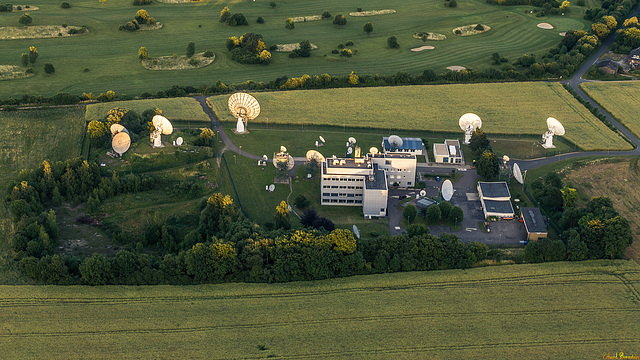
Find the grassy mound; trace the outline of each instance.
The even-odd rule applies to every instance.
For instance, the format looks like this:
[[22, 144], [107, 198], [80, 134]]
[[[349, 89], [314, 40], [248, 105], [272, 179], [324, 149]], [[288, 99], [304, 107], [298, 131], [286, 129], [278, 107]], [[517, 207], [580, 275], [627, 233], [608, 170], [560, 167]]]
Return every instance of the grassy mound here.
[[476, 28], [478, 24], [473, 24], [469, 25], [455, 28], [451, 31], [456, 35], [461, 36], [467, 36], [479, 34], [491, 30], [491, 27], [490, 27], [486, 25], [482, 24], [483, 28], [483, 30], [477, 30]]
[[209, 58], [202, 55], [205, 53], [199, 53], [189, 58], [185, 55], [179, 55], [165, 56], [145, 59], [141, 61], [142, 66], [149, 70], [176, 70], [195, 69], [204, 67], [214, 62], [215, 56]]
[[27, 73], [25, 68], [22, 68], [18, 66], [10, 65], [0, 65], [0, 80], [18, 79], [25, 78], [35, 75], [32, 73]]
[[80, 30], [84, 28], [77, 26], [71, 26], [65, 27], [58, 25], [34, 25], [36, 26], [20, 27], [0, 27], [0, 40], [29, 39], [44, 38], [67, 37], [86, 35], [89, 31], [86, 29], [81, 33], [74, 34], [68, 33], [72, 30]]
[[414, 38], [422, 40], [426, 35], [426, 40], [430, 40], [439, 41], [445, 40], [447, 38], [446, 35], [442, 34], [426, 32], [422, 32], [418, 33], [415, 33], [413, 36]]

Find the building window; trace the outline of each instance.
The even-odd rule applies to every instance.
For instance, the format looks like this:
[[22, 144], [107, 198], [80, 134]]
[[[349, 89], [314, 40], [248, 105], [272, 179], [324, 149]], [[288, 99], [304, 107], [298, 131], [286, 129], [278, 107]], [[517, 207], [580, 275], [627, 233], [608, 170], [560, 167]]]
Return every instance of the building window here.
[[449, 162], [448, 157], [443, 157], [443, 161], [444, 163], [448, 163]]
[[339, 203], [346, 203], [346, 200], [345, 199], [341, 199], [340, 198]]
[[381, 208], [380, 212], [385, 212], [385, 208]]
[[456, 163], [461, 163], [461, 159], [459, 158], [457, 158], [456, 161]]
[[347, 200], [347, 203], [354, 203], [354, 200]]
[[347, 194], [347, 197], [355, 197], [355, 194]]
[[338, 193], [331, 193], [330, 197], [331, 196], [338, 196]]
[[355, 200], [355, 203], [361, 204], [362, 202], [362, 200]]
[[338, 186], [337, 185], [333, 185], [333, 186], [330, 187], [334, 189], [338, 188]]
[[360, 194], [355, 194], [356, 197], [361, 197], [364, 195]]
[[412, 182], [407, 182], [408, 185], [412, 185]]
[[332, 203], [336, 203], [339, 201], [336, 199], [331, 199], [330, 202]]

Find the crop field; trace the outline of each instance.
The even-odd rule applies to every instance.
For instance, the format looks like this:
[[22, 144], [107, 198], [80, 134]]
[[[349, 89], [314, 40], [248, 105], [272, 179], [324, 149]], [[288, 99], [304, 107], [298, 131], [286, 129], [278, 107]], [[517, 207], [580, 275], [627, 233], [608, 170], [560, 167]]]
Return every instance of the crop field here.
[[635, 82], [588, 82], [581, 85], [582, 89], [591, 97], [632, 132], [637, 136], [640, 136], [640, 119], [637, 117], [640, 112], [640, 85]]
[[210, 122], [209, 117], [203, 111], [201, 106], [194, 98], [183, 98], [150, 99], [144, 100], [119, 101], [104, 103], [99, 103], [87, 105], [85, 117], [87, 121], [95, 120], [103, 118], [109, 110], [117, 107], [136, 111], [140, 114], [146, 110], [158, 108], [162, 111], [164, 116], [171, 120], [197, 121], [204, 122]]
[[[458, 118], [466, 112], [477, 113], [483, 120], [482, 130], [487, 134], [516, 134], [541, 135], [547, 130], [546, 118], [550, 116], [560, 119], [566, 130], [564, 138], [584, 150], [596, 150], [600, 149], [623, 150], [632, 149], [630, 145], [596, 118], [558, 83], [525, 83], [440, 85], [364, 88], [272, 92], [253, 94], [261, 104], [261, 114], [253, 123], [272, 124], [322, 125], [337, 127], [357, 127], [381, 129], [391, 129], [444, 132], [462, 132], [458, 126]], [[216, 96], [207, 98], [217, 116], [223, 121], [234, 121], [226, 107], [228, 96]], [[248, 126], [251, 131], [251, 122]]]
[[[585, 7], [573, 6], [565, 16], [537, 17], [524, 11], [532, 6], [490, 6], [482, 0], [466, 0], [454, 8], [444, 7], [442, 1], [406, 0], [402, 1], [370, 0], [365, 4], [355, 0], [329, 0], [320, 2], [276, 1], [277, 5], [273, 10], [267, 1], [207, 1], [172, 4], [158, 2], [143, 7], [132, 5], [132, 0], [75, 0], [70, 9], [61, 9], [59, 0], [42, 0], [37, 2], [39, 10], [31, 12], [33, 26], [52, 25], [87, 26], [89, 33], [81, 36], [40, 39], [1, 40], [0, 65], [20, 65], [20, 56], [33, 45], [39, 50], [39, 58], [34, 67], [36, 75], [28, 79], [19, 79], [0, 82], [0, 93], [3, 97], [33, 94], [53, 95], [60, 91], [78, 94], [91, 92], [95, 94], [112, 90], [119, 94], [138, 95], [143, 92], [155, 93], [175, 85], [211, 85], [220, 80], [226, 83], [240, 83], [248, 80], [267, 81], [286, 75], [290, 77], [311, 74], [347, 75], [352, 71], [362, 74], [392, 74], [400, 71], [417, 74], [428, 68], [442, 73], [449, 66], [455, 65], [480, 69], [490, 67], [490, 56], [495, 51], [512, 61], [524, 54], [534, 53], [539, 57], [560, 42], [559, 33], [572, 29], [588, 29], [590, 23], [582, 18], [586, 9], [596, 5], [596, 1], [588, 0]], [[238, 36], [248, 32], [263, 34], [267, 47], [309, 40], [318, 46], [310, 58], [289, 58], [287, 53], [274, 53], [270, 65], [245, 65], [233, 62], [224, 42], [229, 36]], [[137, 50], [142, 46], [147, 47], [150, 57], [183, 55], [189, 41], [195, 42], [197, 52], [212, 50], [216, 60], [205, 68], [184, 70], [150, 71], [141, 66]], [[130, 32], [117, 30], [119, 26], [133, 19], [136, 11], [141, 8], [164, 25], [160, 30]], [[348, 23], [339, 29], [330, 20], [299, 22], [291, 32], [284, 27], [288, 17], [312, 16], [321, 14], [325, 9], [333, 15], [344, 14]], [[224, 6], [229, 6], [231, 13], [243, 13], [250, 25], [238, 27], [225, 26], [218, 21], [219, 14]], [[418, 52], [410, 50], [426, 44], [412, 36], [419, 31], [446, 34], [447, 39], [440, 41], [427, 41], [436, 49]], [[477, 23], [487, 24], [492, 30], [477, 35], [461, 37], [451, 33], [454, 28]], [[347, 60], [330, 52], [348, 41], [353, 41], [357, 54]], [[367, 11], [390, 9], [397, 10], [394, 14], [358, 17], [347, 15], [363, 5]], [[18, 26], [19, 12], [0, 14], [2, 26]], [[392, 49], [387, 46], [387, 37], [397, 36], [400, 49]], [[44, 74], [44, 63], [52, 63], [57, 71], [52, 75]], [[362, 29], [366, 22], [372, 22], [374, 29], [369, 37]], [[536, 25], [545, 21], [555, 26], [552, 30], [539, 29]], [[256, 24], [257, 17], [263, 17], [265, 24]]]
[[202, 358], [221, 359], [244, 358], [365, 358], [369, 359], [424, 358], [566, 358], [581, 359], [600, 358], [605, 353], [640, 354], [640, 323], [635, 320], [640, 309], [640, 266], [630, 261], [594, 261], [589, 262], [502, 266], [472, 269], [359, 276], [341, 279], [281, 284], [231, 284], [188, 286], [101, 287], [55, 286], [0, 286], [0, 345], [6, 358], [38, 358], [43, 356], [68, 359], [115, 358]]

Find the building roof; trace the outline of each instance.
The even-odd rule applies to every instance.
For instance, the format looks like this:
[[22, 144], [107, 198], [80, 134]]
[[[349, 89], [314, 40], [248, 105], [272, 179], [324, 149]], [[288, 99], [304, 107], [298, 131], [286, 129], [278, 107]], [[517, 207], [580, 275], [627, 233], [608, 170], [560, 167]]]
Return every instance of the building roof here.
[[[398, 149], [400, 151], [404, 151], [409, 150], [407, 151], [423, 150], [423, 145], [421, 138], [410, 138], [402, 137], [403, 143]], [[383, 146], [385, 150], [390, 150], [391, 146], [388, 140], [390, 137], [383, 137]]]
[[365, 189], [372, 190], [387, 190], [387, 181], [385, 171], [378, 169], [378, 164], [373, 164], [373, 180], [371, 180], [369, 176], [365, 176]]
[[344, 158], [326, 158], [326, 163], [328, 168], [355, 168], [359, 169], [364, 168], [369, 168], [368, 162], [364, 161], [364, 159]]
[[478, 182], [478, 186], [480, 187], [483, 198], [510, 198], [511, 196], [506, 182]]
[[421, 198], [423, 199], [418, 199], [416, 202], [416, 206], [419, 208], [426, 208], [437, 203], [435, 200], [427, 198]]
[[542, 214], [539, 208], [535, 207], [522, 207], [521, 210], [522, 215], [526, 228], [529, 233], [547, 233], [547, 227]]
[[614, 70], [618, 70], [619, 66], [619, 64], [611, 60], [604, 60], [600, 62], [599, 61], [598, 66], [599, 68], [606, 67]]
[[436, 156], [448, 156], [449, 154], [447, 146], [445, 144], [441, 144], [437, 143], [435, 144], [434, 145], [434, 151]]
[[640, 56], [640, 47], [637, 48], [632, 50], [631, 49], [630, 54], [631, 56], [635, 55]]
[[513, 215], [514, 211], [510, 200], [483, 200], [485, 210], [488, 214], [488, 212], [502, 214], [506, 214]]
[[445, 141], [445, 145], [450, 146], [455, 146], [459, 147], [460, 145], [459, 141], [456, 139], [452, 140], [450, 139], [446, 139]]

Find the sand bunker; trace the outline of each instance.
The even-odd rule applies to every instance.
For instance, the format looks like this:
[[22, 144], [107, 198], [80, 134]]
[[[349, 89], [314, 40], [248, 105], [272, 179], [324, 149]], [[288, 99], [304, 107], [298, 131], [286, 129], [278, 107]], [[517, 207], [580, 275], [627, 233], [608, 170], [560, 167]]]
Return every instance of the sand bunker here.
[[396, 13], [396, 10], [391, 9], [387, 9], [385, 10], [375, 10], [371, 11], [353, 12], [349, 13], [350, 16], [359, 17], [372, 16], [377, 15], [392, 14]]
[[60, 37], [65, 37], [85, 35], [89, 33], [89, 31], [85, 29], [85, 31], [79, 34], [69, 34], [69, 30], [74, 29], [79, 30], [83, 28], [76, 26], [70, 26], [66, 27], [55, 25], [34, 25], [36, 26], [20, 27], [0, 27], [0, 40], [21, 39], [49, 38]]
[[159, 22], [155, 22], [157, 23], [151, 25], [143, 24], [139, 25], [139, 29], [136, 31], [146, 31], [157, 30], [163, 27], [163, 24]]
[[411, 51], [417, 52], [425, 50], [431, 50], [436, 48], [432, 46], [423, 46], [416, 48], [412, 48]]
[[[149, 70], [174, 70], [193, 69], [205, 67], [213, 62], [215, 58], [215, 56], [208, 58], [203, 56], [204, 53], [200, 53], [188, 58], [184, 55], [179, 56], [175, 55], [144, 59], [141, 63], [143, 67]], [[198, 62], [194, 65], [191, 65], [190, 62], [193, 58]]]
[[[290, 52], [296, 50], [300, 48], [300, 44], [298, 43], [292, 43], [288, 44], [276, 44], [277, 47], [275, 51], [280, 52]], [[311, 50], [313, 50], [317, 49], [317, 46], [313, 44], [309, 44], [311, 45]]]
[[27, 73], [25, 68], [20, 67], [12, 65], [0, 65], [0, 80], [7, 80], [14, 79], [25, 78], [35, 75], [32, 73]]
[[566, 32], [560, 32], [559, 35], [564, 37], [565, 35], [566, 37]]
[[482, 24], [483, 30], [476, 30], [476, 27], [480, 24], [473, 24], [469, 25], [455, 28], [451, 31], [456, 35], [461, 36], [467, 36], [479, 34], [491, 30], [489, 26]]
[[294, 23], [297, 22], [302, 22], [313, 21], [322, 20], [321, 15], [315, 15], [311, 16], [306, 16], [294, 17], [292, 18]]
[[420, 32], [422, 33], [417, 33], [412, 36], [417, 39], [423, 40], [423, 37], [426, 36], [426, 40], [432, 40], [439, 41], [444, 40], [446, 39], [446, 35], [442, 34], [425, 32]]
[[551, 24], [547, 23], [540, 23], [536, 25], [538, 26], [537, 27], [541, 28], [542, 29], [552, 29], [554, 28]]
[[[39, 10], [39, 7], [35, 6], [27, 5], [13, 5], [13, 11], [16, 12], [20, 11], [25, 12], [34, 11]], [[17, 8], [20, 7], [20, 9]]]
[[448, 70], [457, 71], [461, 71], [466, 69], [465, 67], [461, 66], [451, 66], [447, 67]]

